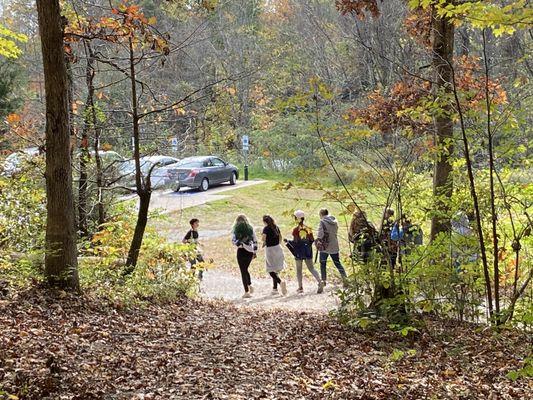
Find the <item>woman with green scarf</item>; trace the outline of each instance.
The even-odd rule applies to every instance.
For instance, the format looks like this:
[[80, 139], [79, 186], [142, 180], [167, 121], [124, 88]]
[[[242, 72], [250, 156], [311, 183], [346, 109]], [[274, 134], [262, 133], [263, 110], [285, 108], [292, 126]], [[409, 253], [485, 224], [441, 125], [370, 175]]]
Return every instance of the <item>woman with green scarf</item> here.
[[237, 259], [241, 274], [243, 284], [245, 292], [242, 298], [250, 298], [253, 291], [251, 284], [251, 278], [248, 269], [252, 261], [256, 256], [257, 248], [257, 238], [251, 225], [246, 216], [241, 214], [236, 219], [232, 231], [232, 242], [237, 248]]

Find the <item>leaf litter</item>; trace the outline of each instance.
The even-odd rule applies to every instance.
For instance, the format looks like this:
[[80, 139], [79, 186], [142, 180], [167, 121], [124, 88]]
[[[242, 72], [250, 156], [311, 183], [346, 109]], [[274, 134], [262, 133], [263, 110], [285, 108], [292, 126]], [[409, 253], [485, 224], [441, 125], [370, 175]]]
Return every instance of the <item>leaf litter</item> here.
[[151, 305], [136, 309], [117, 309], [89, 296], [56, 295], [37, 289], [12, 294], [0, 301], [0, 399], [67, 399], [80, 400], [103, 399], [224, 399], [231, 400], [260, 399], [529, 399], [533, 391], [533, 380], [524, 378], [512, 381], [506, 377], [507, 372], [520, 368], [531, 349], [531, 338], [524, 334], [508, 331], [495, 335], [489, 330], [475, 330], [472, 326], [434, 321], [412, 341], [388, 330], [357, 331], [345, 328], [332, 318], [324, 314], [237, 307], [221, 301], [183, 299], [173, 304]]

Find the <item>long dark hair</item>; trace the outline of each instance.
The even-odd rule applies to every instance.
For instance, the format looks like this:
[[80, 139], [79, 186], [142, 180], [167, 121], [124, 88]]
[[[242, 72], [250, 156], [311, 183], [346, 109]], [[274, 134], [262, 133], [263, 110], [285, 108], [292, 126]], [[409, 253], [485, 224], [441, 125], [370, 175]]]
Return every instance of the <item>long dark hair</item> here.
[[264, 215], [263, 218], [263, 222], [267, 224], [267, 226], [271, 228], [271, 230], [276, 234], [274, 235], [278, 236], [280, 235], [280, 231], [273, 218], [269, 215]]

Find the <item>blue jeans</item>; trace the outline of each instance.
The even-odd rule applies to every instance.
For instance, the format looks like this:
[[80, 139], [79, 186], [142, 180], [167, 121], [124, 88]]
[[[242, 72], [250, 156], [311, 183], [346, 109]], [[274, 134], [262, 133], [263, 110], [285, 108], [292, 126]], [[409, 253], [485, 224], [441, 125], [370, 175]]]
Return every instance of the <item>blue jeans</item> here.
[[331, 254], [326, 253], [324, 252], [320, 252], [319, 255], [320, 262], [321, 278], [325, 282], [327, 277], [326, 265], [328, 256], [330, 256], [333, 261], [333, 262], [340, 274], [343, 279], [347, 277], [347, 275], [340, 261], [339, 257], [339, 253]]

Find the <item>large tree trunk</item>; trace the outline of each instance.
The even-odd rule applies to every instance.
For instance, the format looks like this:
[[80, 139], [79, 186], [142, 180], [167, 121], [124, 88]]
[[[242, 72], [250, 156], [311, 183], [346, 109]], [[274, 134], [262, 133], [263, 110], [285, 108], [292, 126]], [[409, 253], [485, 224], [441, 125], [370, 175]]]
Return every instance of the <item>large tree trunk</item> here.
[[[448, 212], [448, 201], [452, 195], [453, 189], [451, 158], [454, 150], [453, 139], [453, 122], [450, 110], [446, 110], [435, 118], [435, 143], [439, 151], [434, 167], [433, 188], [436, 215], [432, 219], [430, 236], [432, 240], [440, 233], [452, 231]], [[442, 93], [450, 94], [452, 90], [452, 67], [454, 36], [454, 26], [449, 20], [432, 15], [432, 42], [433, 58], [432, 62], [435, 74], [435, 94]]]
[[73, 197], [70, 143], [68, 90], [68, 81], [64, 55], [60, 8], [58, 0], [37, 0], [37, 8], [43, 58], [46, 98], [46, 167], [45, 171], [47, 198], [47, 216], [46, 239], [45, 272], [48, 282], [52, 285], [67, 289], [79, 290], [79, 284], [77, 266], [77, 259], [74, 196]]

